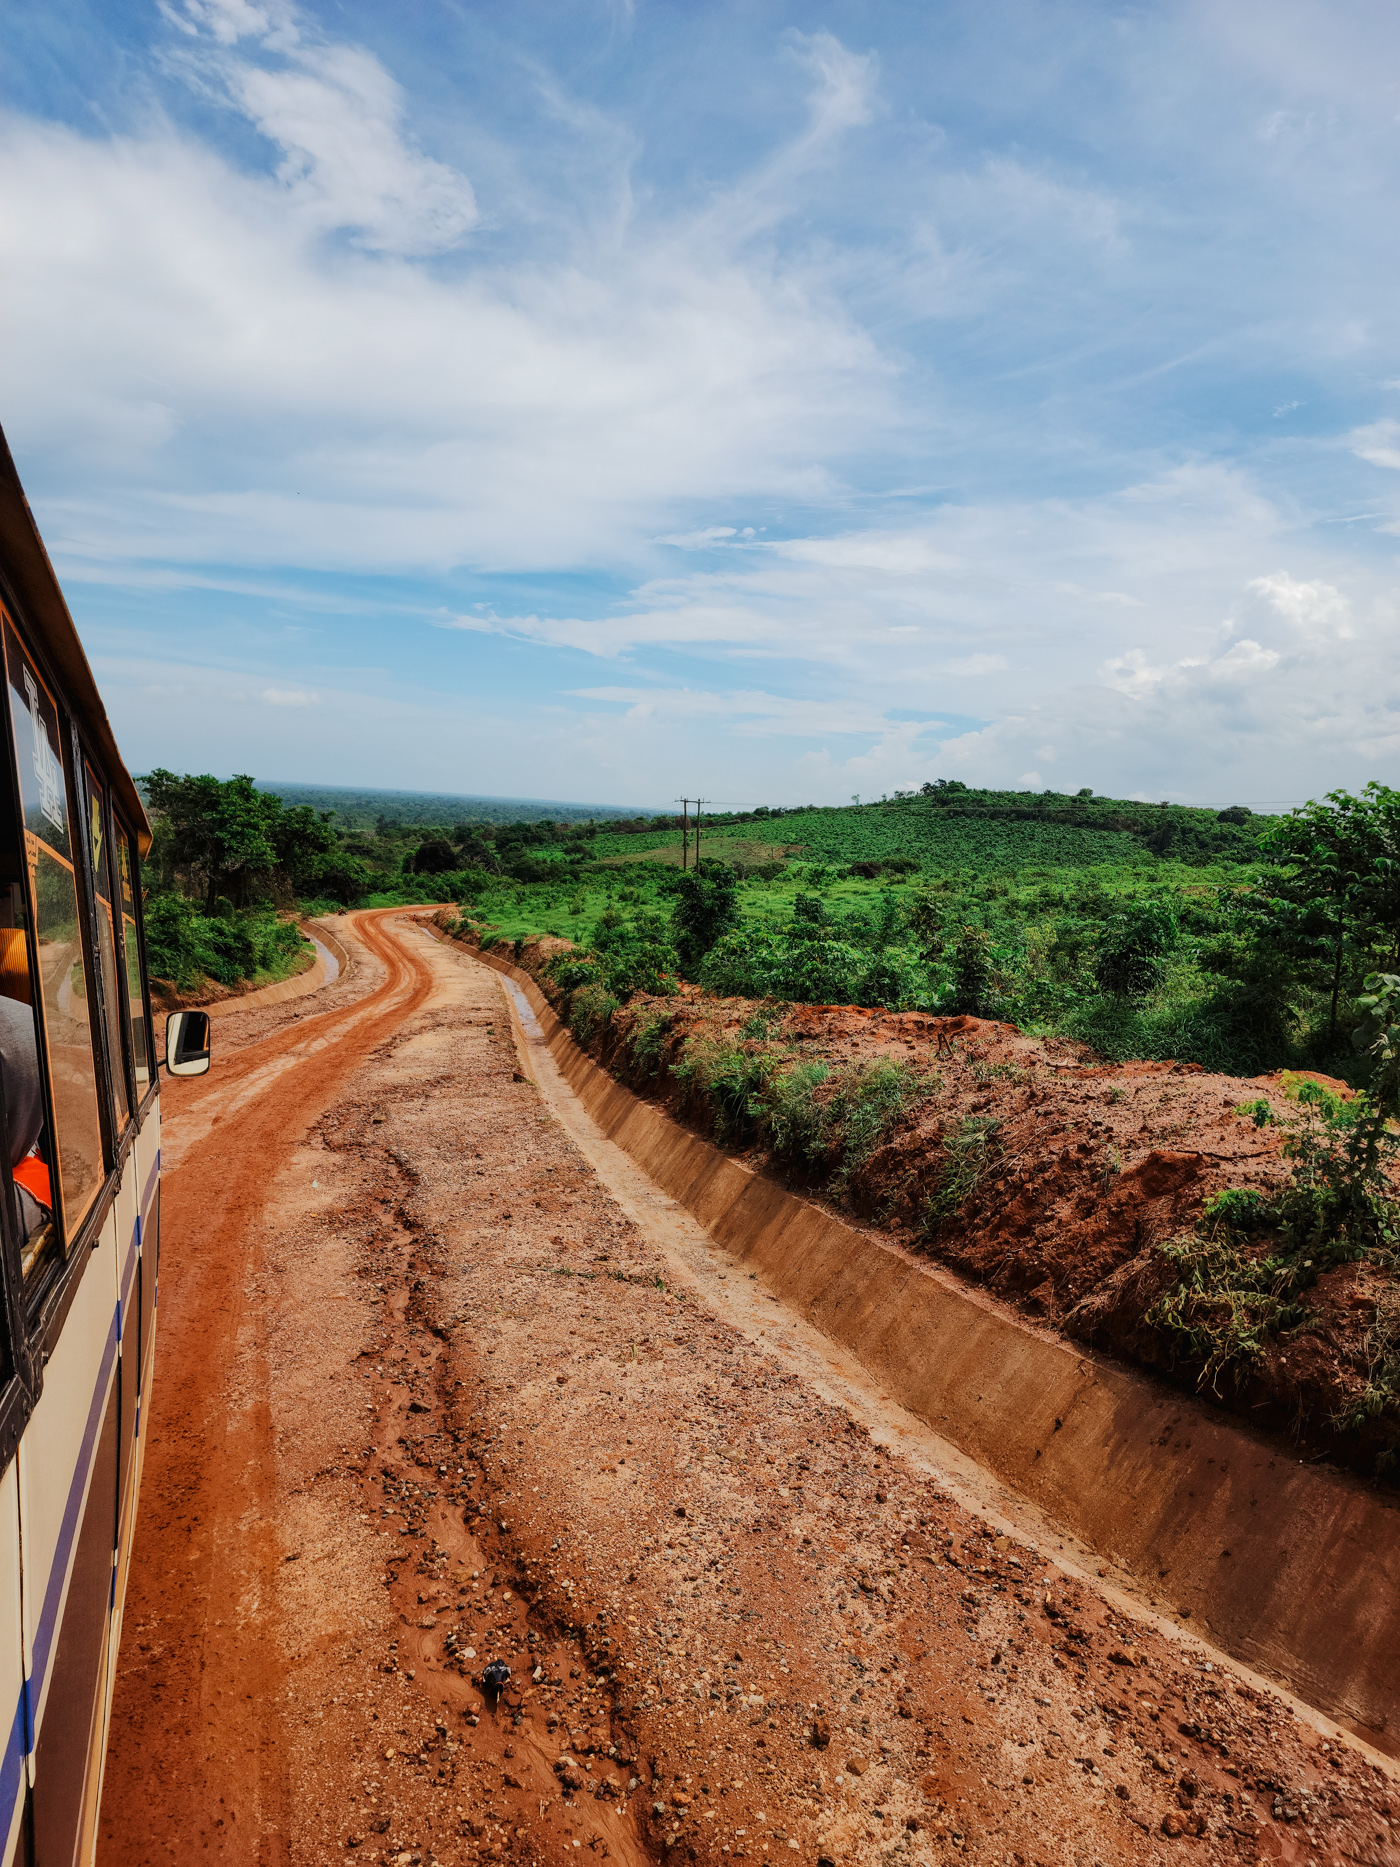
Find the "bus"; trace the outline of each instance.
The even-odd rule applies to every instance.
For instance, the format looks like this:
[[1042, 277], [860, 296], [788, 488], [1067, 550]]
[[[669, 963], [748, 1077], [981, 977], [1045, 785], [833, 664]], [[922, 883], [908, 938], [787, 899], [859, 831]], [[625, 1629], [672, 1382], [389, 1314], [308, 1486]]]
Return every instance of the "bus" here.
[[[9, 704], [0, 707], [0, 1731], [0, 1863], [68, 1867], [94, 1860], [104, 1757], [151, 1386], [160, 1246], [160, 1112], [150, 999], [143, 948], [140, 864], [152, 837], [141, 798], [120, 754], [88, 662], [23, 492], [8, 445], [0, 432], [0, 656]], [[207, 1068], [207, 1018], [186, 1036], [202, 1038]], [[202, 1060], [192, 1055], [180, 1072], [197, 1074]]]

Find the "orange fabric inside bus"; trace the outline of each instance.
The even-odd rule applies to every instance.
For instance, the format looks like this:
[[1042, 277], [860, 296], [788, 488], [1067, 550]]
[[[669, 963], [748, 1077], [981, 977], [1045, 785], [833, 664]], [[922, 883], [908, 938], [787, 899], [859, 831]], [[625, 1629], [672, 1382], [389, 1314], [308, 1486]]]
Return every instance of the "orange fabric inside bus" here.
[[52, 1210], [52, 1195], [49, 1170], [46, 1164], [35, 1155], [27, 1155], [13, 1168], [13, 1178], [16, 1183], [24, 1187], [38, 1203], [48, 1210]]
[[0, 994], [26, 1004], [31, 1003], [31, 989], [25, 931], [21, 928], [0, 928]]

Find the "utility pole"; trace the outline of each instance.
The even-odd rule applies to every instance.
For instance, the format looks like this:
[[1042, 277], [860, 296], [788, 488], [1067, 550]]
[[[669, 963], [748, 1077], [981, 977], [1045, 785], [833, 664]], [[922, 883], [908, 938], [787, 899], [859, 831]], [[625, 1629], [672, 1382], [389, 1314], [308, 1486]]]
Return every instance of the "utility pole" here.
[[695, 838], [695, 854], [693, 867], [698, 865], [700, 848], [700, 835], [701, 805], [707, 801], [699, 797], [691, 798], [687, 797], [675, 800], [682, 803], [683, 813], [682, 870], [686, 870], [686, 860], [689, 841], [689, 823], [688, 812], [690, 805], [694, 804], [696, 813], [694, 830]]

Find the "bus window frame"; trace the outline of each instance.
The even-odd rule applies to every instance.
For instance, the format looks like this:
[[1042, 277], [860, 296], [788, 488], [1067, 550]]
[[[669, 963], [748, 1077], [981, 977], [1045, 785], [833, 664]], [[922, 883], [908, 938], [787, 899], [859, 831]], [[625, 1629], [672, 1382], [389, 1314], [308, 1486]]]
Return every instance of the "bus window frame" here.
[[[86, 923], [87, 935], [83, 957], [89, 980], [90, 1007], [89, 1030], [97, 1035], [94, 1045], [94, 1071], [104, 1168], [102, 1185], [93, 1204], [98, 1204], [116, 1166], [120, 1152], [110, 1074], [107, 1022], [97, 915], [99, 911], [91, 865], [91, 842], [88, 826], [84, 772], [85, 749], [76, 723], [53, 689], [53, 697], [69, 747], [68, 777], [70, 821], [75, 830], [70, 840], [82, 847], [74, 850], [74, 867], [80, 914]], [[81, 1226], [71, 1249], [77, 1249], [78, 1235], [87, 1228]]]
[[[128, 1124], [121, 1150], [113, 1152], [114, 1121], [105, 1069], [105, 1027], [93, 1057], [104, 1167], [103, 1179], [66, 1251], [55, 1257], [31, 1289], [19, 1290], [23, 1325], [19, 1342], [12, 1346], [12, 1363], [19, 1368], [21, 1345], [33, 1379], [31, 1407], [42, 1386], [42, 1368], [50, 1358], [115, 1198], [122, 1168], [150, 1096]], [[70, 752], [64, 792], [76, 834], [73, 855], [80, 925], [86, 928], [84, 964], [90, 974], [100, 971], [90, 871], [90, 843], [78, 805], [82, 798], [76, 759], [85, 756], [81, 736], [47, 656], [37, 649], [20, 610], [6, 592], [0, 591], [11, 628], [47, 687]], [[16, 801], [22, 796], [12, 721], [8, 702], [0, 710], [0, 739]], [[46, 1114], [52, 1132], [54, 1103], [46, 1039], [38, 1045], [41, 1083]], [[31, 993], [42, 1014], [42, 993], [33, 941], [29, 943]], [[29, 866], [24, 864], [24, 888], [32, 928], [38, 924]], [[61, 1239], [64, 1227], [60, 1177], [55, 1175], [53, 1212]], [[17, 1234], [18, 1226], [11, 1200], [0, 1199], [8, 1232]], [[110, 795], [111, 786], [101, 759], [90, 760]], [[0, 1399], [0, 1432], [6, 1404]], [[157, 1077], [152, 1071], [152, 1093], [157, 1090]], [[101, 1016], [89, 1022], [106, 1027]]]
[[[101, 1029], [101, 1049], [106, 1059], [106, 1075], [99, 1074], [99, 1088], [105, 1087], [105, 1096], [98, 1096], [104, 1127], [105, 1178], [122, 1167], [129, 1152], [134, 1131], [133, 1069], [127, 1065], [130, 1042], [129, 1024], [124, 1017], [120, 959], [122, 954], [119, 898], [115, 903], [111, 862], [110, 784], [95, 757], [88, 753], [75, 722], [70, 726], [79, 764], [75, 764], [75, 779], [83, 805], [81, 820], [85, 851], [84, 872], [88, 879], [89, 917], [97, 979], [97, 1007]], [[111, 922], [117, 990], [117, 1017], [122, 1055], [118, 1062], [125, 1082], [128, 1118], [123, 1128], [120, 1119], [110, 1047], [111, 1022], [107, 1015], [101, 953], [99, 917], [103, 913], [101, 880], [92, 869], [89, 772], [101, 791], [100, 805], [107, 867], [106, 891]]]
[[113, 803], [110, 784], [104, 784], [104, 803], [109, 895], [112, 920], [117, 981], [118, 1003], [129, 1117], [122, 1139], [122, 1156], [128, 1152], [131, 1138], [139, 1124], [139, 1098], [129, 1000], [129, 984], [126, 965], [126, 931], [121, 894], [121, 877], [118, 856], [118, 840], [124, 837]]
[[[148, 1111], [159, 1094], [159, 1062], [156, 1055], [155, 1034], [148, 973], [144, 919], [144, 892], [142, 884], [139, 844], [135, 833], [128, 828], [111, 799], [111, 788], [109, 784], [109, 808], [114, 828], [125, 843], [131, 868], [132, 902], [132, 917], [136, 930], [138, 972], [141, 984], [148, 1057], [149, 1080], [145, 1096], [138, 1101], [134, 1051], [130, 1043], [129, 1014], [127, 1026], [132, 1072], [132, 1119], [129, 1132], [133, 1132], [141, 1126]], [[129, 1013], [129, 995], [126, 970], [122, 966], [120, 988]], [[117, 902], [117, 914], [122, 917], [122, 907]], [[125, 926], [121, 934], [125, 941]]]

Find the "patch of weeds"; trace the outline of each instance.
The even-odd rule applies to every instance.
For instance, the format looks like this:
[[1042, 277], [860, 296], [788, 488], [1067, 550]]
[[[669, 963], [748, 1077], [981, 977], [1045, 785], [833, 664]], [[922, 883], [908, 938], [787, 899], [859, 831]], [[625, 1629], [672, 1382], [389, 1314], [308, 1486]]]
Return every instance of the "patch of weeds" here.
[[1106, 1100], [1111, 1104], [1120, 1103], [1126, 1096], [1126, 1089], [1120, 1085], [1112, 1085], [1106, 1093]]
[[727, 1035], [699, 1032], [687, 1039], [681, 1059], [672, 1065], [671, 1074], [693, 1096], [708, 1103], [715, 1135], [721, 1141], [743, 1141], [753, 1136], [764, 1117], [767, 1090], [778, 1066], [774, 1054], [768, 1051], [748, 1052]]
[[843, 1073], [829, 1103], [829, 1120], [837, 1132], [841, 1155], [841, 1172], [844, 1178], [859, 1168], [882, 1143], [892, 1126], [915, 1102], [927, 1099], [941, 1088], [941, 1079], [935, 1074], [920, 1074], [912, 1065], [890, 1059], [879, 1059], [851, 1066]]
[[[1199, 1383], [1215, 1386], [1222, 1370], [1237, 1362], [1259, 1359], [1269, 1342], [1306, 1321], [1302, 1296], [1325, 1270], [1364, 1259], [1393, 1276], [1400, 1257], [1400, 1208], [1387, 1171], [1400, 1153], [1392, 1123], [1400, 1087], [1400, 1024], [1396, 1018], [1400, 979], [1384, 975], [1366, 981], [1371, 997], [1360, 1002], [1372, 1014], [1357, 1036], [1374, 1060], [1372, 1092], [1347, 1099], [1304, 1077], [1282, 1085], [1294, 1108], [1280, 1113], [1263, 1097], [1241, 1108], [1261, 1127], [1277, 1125], [1287, 1130], [1283, 1153], [1291, 1163], [1289, 1182], [1268, 1196], [1251, 1189], [1227, 1189], [1205, 1205], [1194, 1234], [1158, 1247], [1177, 1274], [1145, 1319], [1166, 1330], [1201, 1367]], [[1396, 1354], [1387, 1321], [1375, 1337], [1374, 1350], [1362, 1397], [1335, 1423], [1358, 1427], [1391, 1404]], [[1391, 1311], [1389, 1296], [1376, 1310]]]
[[659, 1009], [649, 1009], [640, 1013], [631, 1027], [627, 1041], [633, 1062], [645, 1074], [653, 1077], [659, 1073], [664, 1040], [673, 1023], [673, 1014]]
[[800, 1063], [782, 1074], [773, 1076], [767, 1085], [762, 1114], [766, 1136], [773, 1153], [779, 1158], [811, 1164], [826, 1157], [830, 1147], [831, 1115], [829, 1101], [817, 1095], [831, 1074], [830, 1066], [819, 1060]]
[[1105, 1193], [1109, 1191], [1122, 1171], [1122, 1157], [1120, 1151], [1111, 1144], [1106, 1149], [1100, 1173], [1101, 1187]]
[[1229, 1220], [1203, 1217], [1197, 1233], [1159, 1244], [1158, 1251], [1176, 1271], [1176, 1281], [1147, 1312], [1146, 1323], [1167, 1330], [1186, 1355], [1202, 1364], [1197, 1386], [1209, 1385], [1217, 1392], [1219, 1374], [1232, 1363], [1261, 1356], [1269, 1339], [1302, 1322], [1305, 1311], [1298, 1299], [1288, 1264], [1271, 1255], [1251, 1254], [1241, 1247], [1236, 1229]]
[[741, 1027], [741, 1036], [750, 1041], [762, 1041], [767, 1040], [775, 1024], [780, 1024], [787, 1014], [788, 1006], [775, 1006], [773, 1007], [760, 1007], [751, 1014]]
[[961, 1209], [983, 1178], [995, 1154], [997, 1132], [1002, 1124], [997, 1118], [984, 1116], [964, 1117], [955, 1130], [943, 1138], [944, 1162], [936, 1189], [925, 1205], [924, 1228], [926, 1235], [931, 1234]]
[[613, 1014], [619, 1007], [618, 1000], [609, 994], [602, 985], [595, 982], [581, 986], [573, 995], [568, 1007], [568, 1023], [570, 1031], [581, 1046], [587, 1048], [600, 1033], [607, 1028]]
[[[1364, 1368], [1362, 1372], [1363, 1386], [1361, 1393], [1333, 1416], [1333, 1424], [1345, 1430], [1359, 1430], [1391, 1410], [1400, 1410], [1400, 1290], [1392, 1288], [1380, 1293], [1363, 1344]], [[1383, 1471], [1396, 1463], [1393, 1449], [1379, 1455], [1378, 1469]]]
[[1003, 1060], [993, 1063], [978, 1060], [972, 1064], [970, 1074], [979, 1085], [998, 1080], [1005, 1080], [1018, 1084], [1029, 1080], [1029, 1072], [1013, 1060]]

